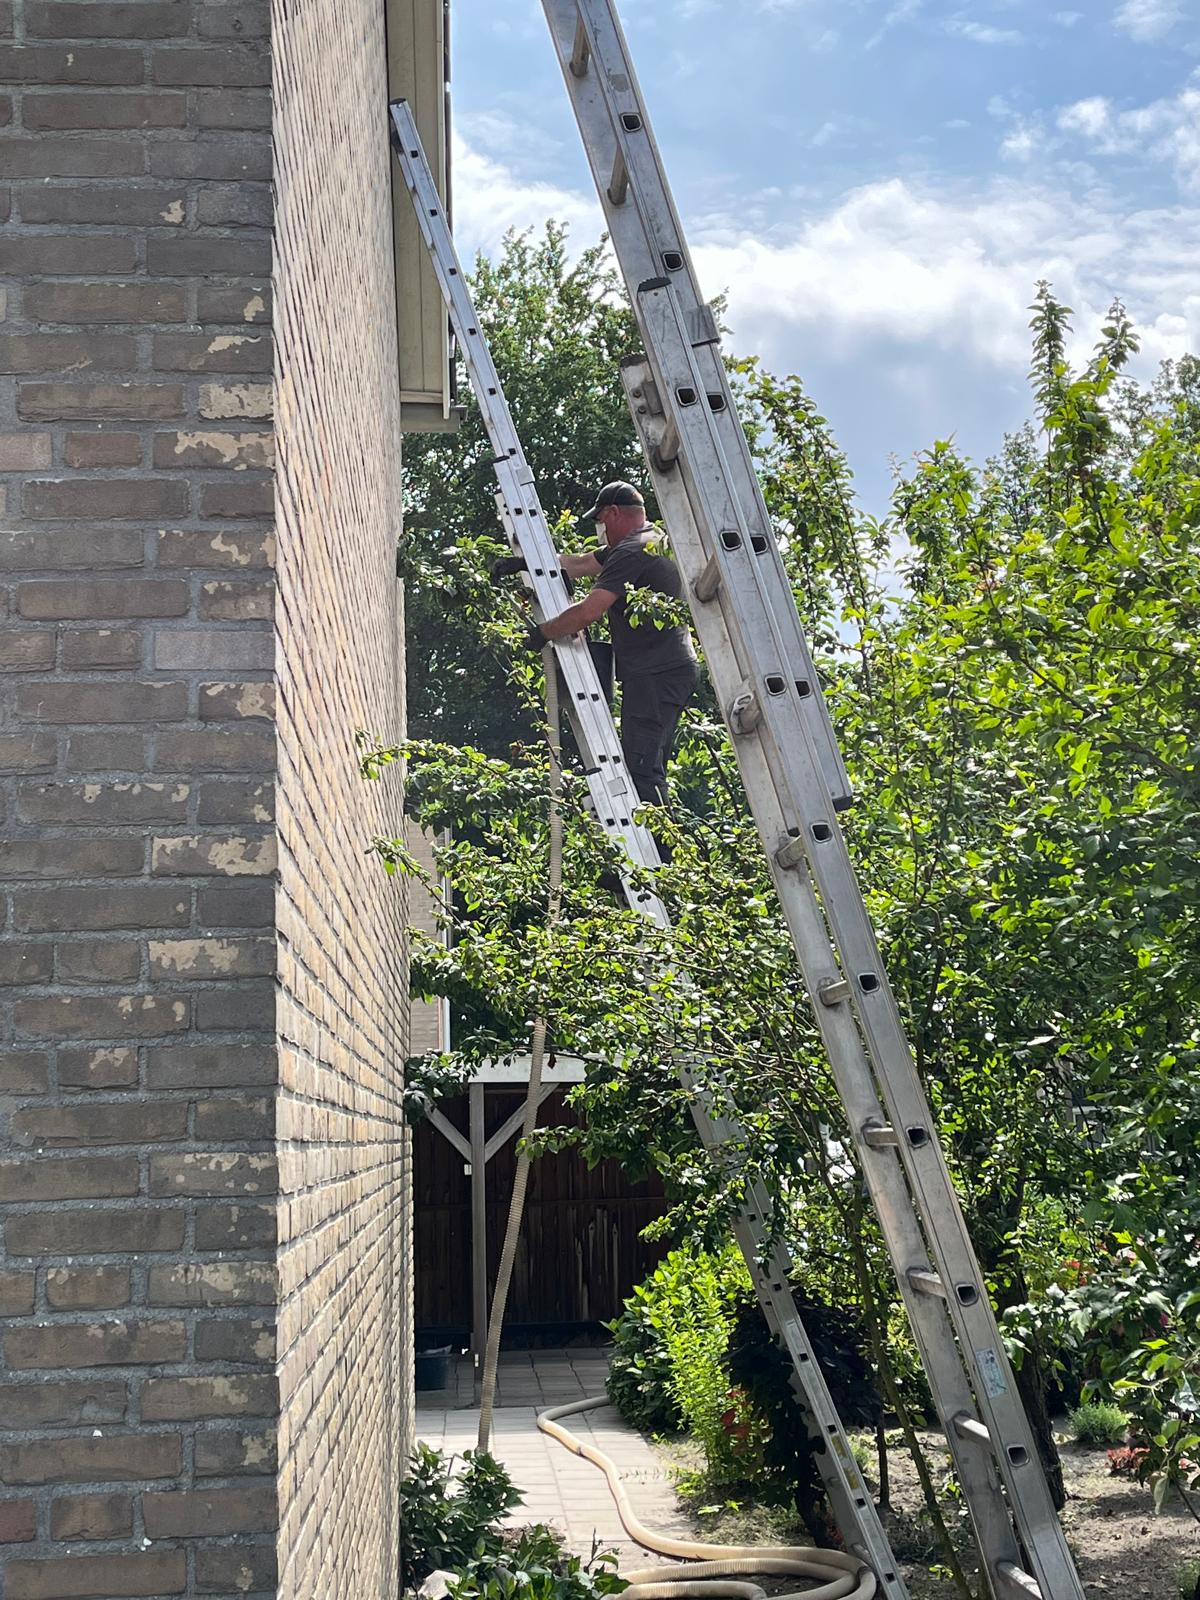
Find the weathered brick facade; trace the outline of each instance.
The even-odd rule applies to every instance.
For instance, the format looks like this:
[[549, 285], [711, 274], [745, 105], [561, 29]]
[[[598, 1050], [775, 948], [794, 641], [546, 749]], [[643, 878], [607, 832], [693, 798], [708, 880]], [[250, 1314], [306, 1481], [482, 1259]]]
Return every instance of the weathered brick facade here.
[[395, 1501], [410, 1384], [409, 1231], [398, 1069], [407, 1046], [400, 897], [362, 853], [373, 834], [400, 831], [397, 783], [361, 784], [353, 766], [354, 729], [399, 734], [403, 629], [392, 555], [401, 512], [381, 7], [363, 0], [213, 0], [17, 0], [0, 11], [0, 199], [0, 477], [7, 506], [0, 542], [0, 1097], [0, 1591], [6, 1600], [173, 1595], [391, 1597], [395, 1586]]

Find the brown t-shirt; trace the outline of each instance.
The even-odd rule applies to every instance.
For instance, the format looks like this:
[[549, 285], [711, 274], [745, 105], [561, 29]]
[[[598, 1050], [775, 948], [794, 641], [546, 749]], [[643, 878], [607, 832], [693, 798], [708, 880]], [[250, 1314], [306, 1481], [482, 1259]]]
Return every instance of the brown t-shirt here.
[[678, 600], [682, 594], [682, 580], [675, 564], [666, 553], [666, 538], [661, 530], [649, 525], [612, 547], [606, 545], [592, 552], [603, 569], [594, 586], [609, 591], [617, 597], [608, 613], [618, 676], [622, 678], [671, 670], [697, 660], [688, 626], [657, 626], [650, 618], [637, 624], [628, 618], [626, 596], [629, 588], [643, 588]]

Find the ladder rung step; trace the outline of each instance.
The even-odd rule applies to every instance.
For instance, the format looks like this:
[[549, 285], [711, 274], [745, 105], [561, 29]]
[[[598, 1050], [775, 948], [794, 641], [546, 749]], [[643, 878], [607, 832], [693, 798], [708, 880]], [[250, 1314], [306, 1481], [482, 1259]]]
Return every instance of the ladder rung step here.
[[788, 870], [801, 866], [807, 859], [806, 849], [802, 838], [794, 838], [777, 850], [774, 857], [777, 865], [784, 870]]
[[618, 148], [615, 155], [608, 190], [609, 197], [614, 205], [623, 205], [627, 198], [629, 183], [628, 171], [623, 152]]
[[581, 15], [577, 20], [573, 49], [570, 61], [570, 69], [575, 77], [582, 78], [587, 74], [590, 55], [590, 49], [586, 30]]
[[670, 472], [677, 462], [680, 446], [680, 437], [676, 423], [672, 420], [668, 424], [653, 454], [653, 466], [660, 472]]
[[732, 732], [736, 735], [746, 736], [753, 732], [762, 719], [762, 708], [757, 696], [752, 689], [742, 689], [731, 702], [728, 712], [728, 721]]
[[911, 1268], [906, 1275], [909, 1283], [914, 1290], [925, 1295], [947, 1299], [948, 1295], [942, 1280], [937, 1273], [929, 1269]]
[[706, 603], [714, 599], [721, 586], [720, 567], [716, 557], [711, 557], [692, 584], [692, 590], [697, 599]]
[[899, 1136], [891, 1125], [876, 1120], [872, 1120], [863, 1125], [862, 1136], [864, 1143], [873, 1148], [897, 1147], [900, 1142]]
[[997, 1567], [996, 1572], [1001, 1596], [1015, 1600], [1046, 1600], [1039, 1585], [1031, 1575], [1011, 1562], [1000, 1562]]
[[[991, 1453], [995, 1454], [995, 1448], [990, 1431], [983, 1423], [964, 1412], [954, 1416], [953, 1425], [956, 1433], [960, 1438], [986, 1447]], [[1005, 1453], [1010, 1464], [1015, 1467], [1026, 1466], [1030, 1459], [1028, 1450], [1022, 1445], [1011, 1445], [1006, 1447]]]
[[825, 980], [818, 984], [818, 997], [821, 1003], [827, 1007], [836, 1005], [848, 999], [851, 992], [849, 981], [843, 978]]

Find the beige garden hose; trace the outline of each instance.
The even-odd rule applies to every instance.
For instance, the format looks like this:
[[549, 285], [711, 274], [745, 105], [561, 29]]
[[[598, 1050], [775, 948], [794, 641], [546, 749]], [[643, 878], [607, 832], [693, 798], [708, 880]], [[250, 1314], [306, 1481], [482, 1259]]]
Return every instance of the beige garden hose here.
[[[540, 1015], [534, 1021], [531, 1045], [531, 1066], [510, 1206], [491, 1309], [481, 1383], [477, 1449], [485, 1452], [489, 1447], [501, 1336], [506, 1305], [520, 1232], [531, 1160], [523, 1150], [534, 1131], [538, 1112], [547, 1025], [546, 1016]], [[553, 649], [548, 644], [542, 653], [545, 672], [545, 718], [549, 757], [549, 854], [547, 927], [552, 927], [558, 920], [561, 898], [563, 825], [561, 808], [562, 778], [557, 673]]]
[[558, 1423], [559, 1419], [610, 1404], [607, 1396], [597, 1396], [552, 1408], [537, 1416], [538, 1428], [575, 1454], [593, 1463], [604, 1473], [624, 1529], [635, 1542], [655, 1553], [682, 1559], [681, 1565], [656, 1567], [623, 1574], [630, 1583], [621, 1600], [666, 1600], [681, 1595], [728, 1596], [736, 1600], [765, 1600], [765, 1592], [758, 1583], [727, 1581], [741, 1575], [790, 1576], [824, 1580], [819, 1587], [797, 1590], [776, 1600], [868, 1600], [877, 1593], [875, 1575], [859, 1558], [842, 1552], [798, 1546], [760, 1547], [724, 1546], [671, 1538], [648, 1529], [637, 1519], [613, 1461], [594, 1445], [587, 1444]]

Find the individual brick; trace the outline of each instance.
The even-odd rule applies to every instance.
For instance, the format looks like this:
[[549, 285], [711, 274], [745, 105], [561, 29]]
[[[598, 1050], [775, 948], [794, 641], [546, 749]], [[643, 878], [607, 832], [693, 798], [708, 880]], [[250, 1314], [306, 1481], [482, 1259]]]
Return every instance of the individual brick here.
[[262, 87], [270, 84], [270, 55], [259, 47], [168, 47], [155, 48], [151, 75], [154, 83], [165, 86]]
[[191, 913], [191, 895], [186, 886], [143, 883], [93, 887], [41, 888], [17, 892], [13, 898], [14, 925], [21, 931], [75, 932], [187, 927]]
[[0, 570], [27, 571], [80, 568], [92, 572], [109, 568], [135, 568], [143, 565], [145, 546], [144, 536], [135, 530], [122, 528], [95, 529], [90, 527], [78, 530], [18, 529], [9, 534], [0, 543]]
[[277, 1584], [277, 1569], [276, 1552], [273, 1544], [249, 1547], [240, 1542], [236, 1547], [224, 1546], [199, 1547], [195, 1559], [197, 1594], [246, 1594], [250, 1592], [274, 1592]]
[[9, 1216], [6, 1225], [6, 1240], [10, 1254], [17, 1256], [73, 1256], [93, 1254], [175, 1252], [182, 1247], [186, 1220], [181, 1210], [120, 1207], [85, 1211], [49, 1211]]
[[112, 1309], [128, 1305], [131, 1295], [131, 1275], [129, 1267], [112, 1265], [49, 1267], [45, 1276], [47, 1303], [53, 1309], [76, 1310]]
[[208, 430], [202, 431], [159, 433], [154, 438], [153, 461], [155, 466], [168, 469], [184, 467], [209, 467], [239, 470], [250, 468], [271, 468], [274, 463], [274, 438], [271, 432], [234, 433]]
[[274, 1485], [260, 1487], [248, 1486], [226, 1489], [143, 1493], [142, 1498], [143, 1517], [147, 1535], [153, 1539], [216, 1537], [251, 1532], [268, 1532], [277, 1525], [277, 1503]]
[[187, 1136], [187, 1105], [176, 1101], [155, 1102], [123, 1101], [110, 1104], [95, 1103], [47, 1106], [26, 1106], [13, 1111], [10, 1123], [14, 1142], [52, 1149], [145, 1143], [157, 1144], [177, 1141]]
[[105, 140], [89, 137], [23, 139], [14, 137], [0, 140], [0, 177], [25, 178], [76, 177], [80, 178], [137, 176], [145, 171], [146, 155], [144, 144], [134, 140]]
[[[197, 221], [200, 226], [229, 227], [245, 227], [265, 230], [271, 227], [273, 219], [272, 195], [268, 186], [247, 185], [231, 186], [209, 185], [199, 193], [197, 204]], [[201, 114], [208, 113], [211, 126], [232, 127], [269, 126], [270, 99], [235, 91], [202, 96]]]
[[[179, 1472], [182, 1459], [181, 1438], [174, 1434], [126, 1434], [0, 1444], [0, 1482], [23, 1485], [76, 1481], [84, 1482], [162, 1480]], [[58, 1333], [98, 1332], [105, 1324], [77, 1326], [58, 1324]]]
[[248, 884], [222, 885], [212, 888], [203, 888], [198, 891], [196, 912], [198, 925], [205, 930], [220, 928], [265, 928], [273, 925], [275, 912], [275, 885], [268, 881], [256, 881]]
[[[268, 373], [272, 370], [273, 354], [271, 339], [264, 335], [238, 334], [159, 334], [154, 337], [153, 365], [159, 371]], [[176, 271], [186, 275], [211, 271], [252, 271], [249, 266], [219, 266], [216, 261], [227, 261], [231, 243], [220, 239], [181, 240], [168, 238], [157, 241], [161, 248], [155, 255], [161, 258], [168, 245], [186, 247], [183, 252], [175, 251], [169, 254], [175, 266], [167, 266], [162, 259], [152, 260], [149, 271], [163, 273]], [[214, 257], [207, 264], [192, 258], [202, 247]], [[241, 250], [262, 254], [263, 246], [242, 242]]]
[[231, 1429], [216, 1429], [197, 1433], [195, 1445], [195, 1469], [198, 1477], [225, 1477], [272, 1474], [277, 1468], [277, 1451], [275, 1435], [269, 1431], [246, 1431]]
[[221, 875], [233, 877], [269, 875], [275, 871], [277, 862], [276, 842], [273, 837], [250, 837], [234, 834], [214, 834], [198, 836], [179, 836], [155, 838], [152, 843], [152, 870], [155, 876], [206, 876]]
[[136, 1158], [123, 1156], [68, 1158], [50, 1158], [43, 1155], [0, 1160], [0, 1200], [34, 1204], [49, 1200], [61, 1200], [128, 1197], [138, 1193], [138, 1167]]
[[[132, 368], [136, 363], [136, 347], [132, 337], [124, 334], [88, 334], [33, 333], [0, 335], [0, 372], [17, 374], [53, 372], [76, 372], [91, 368], [99, 370], [116, 370]], [[29, 315], [37, 318], [36, 310]]]
[[256, 779], [205, 783], [201, 789], [197, 810], [197, 821], [202, 825], [230, 825], [263, 824], [271, 822], [274, 816], [274, 782]]
[[178, 530], [162, 530], [159, 535], [158, 564], [162, 567], [257, 569], [273, 567], [275, 559], [275, 541], [271, 534], [242, 529], [228, 531], [195, 533]]
[[116, 940], [110, 939], [74, 941], [58, 945], [57, 966], [59, 982], [67, 983], [128, 982], [138, 979], [141, 968], [141, 949], [137, 940]]
[[14, 1006], [14, 1025], [20, 1038], [117, 1039], [125, 1037], [153, 1038], [186, 1031], [189, 1024], [190, 1002], [182, 997], [149, 995], [93, 996], [54, 995], [42, 998], [17, 1000]]
[[[25, 292], [24, 304], [28, 317], [39, 322], [80, 324], [180, 323], [187, 319], [186, 289], [181, 285], [142, 280], [128, 283], [46, 283], [29, 286]], [[55, 335], [66, 343], [80, 343], [77, 336]], [[122, 337], [119, 343], [132, 345], [132, 341]], [[119, 364], [133, 365], [132, 359]], [[31, 367], [18, 370], [37, 370]], [[95, 345], [94, 337], [88, 344]]]
[[116, 93], [110, 94], [55, 92], [51, 93], [25, 93], [22, 103], [22, 124], [31, 131], [66, 131], [182, 128], [187, 122], [186, 95], [173, 93]]
[[139, 839], [104, 837], [77, 841], [17, 840], [0, 841], [0, 875], [15, 878], [129, 877], [141, 873], [144, 857], [142, 843]]
[[217, 620], [232, 621], [271, 620], [274, 613], [275, 583], [272, 578], [253, 582], [232, 582], [224, 580], [209, 580], [202, 585], [199, 610], [202, 618], [209, 621]]
[[140, 732], [109, 728], [102, 731], [72, 733], [67, 742], [66, 768], [77, 773], [98, 774], [102, 772], [139, 772], [145, 769], [146, 760], [144, 736]]
[[[228, 277], [248, 277], [270, 271], [270, 238], [211, 238], [204, 234], [150, 235], [146, 242], [146, 270], [167, 277], [191, 277], [208, 272], [220, 272]], [[259, 371], [263, 369], [238, 366], [209, 365], [186, 369], [190, 371]], [[155, 354], [155, 366], [174, 365], [159, 361]]]
[[200, 515], [205, 518], [266, 518], [274, 515], [274, 487], [270, 478], [253, 481], [202, 484], [200, 498]]
[[[149, 146], [147, 153], [150, 174], [155, 177], [235, 181], [268, 181], [272, 175], [271, 151], [260, 138], [236, 140], [174, 141], [156, 143]], [[0, 177], [4, 174], [0, 157]]]
[[273, 1416], [278, 1411], [278, 1392], [276, 1378], [267, 1375], [236, 1374], [210, 1377], [149, 1378], [143, 1383], [141, 1413], [144, 1421], [200, 1420], [210, 1418], [231, 1418], [239, 1416]]
[[162, 781], [73, 782], [55, 781], [26, 783], [18, 790], [18, 809], [23, 819], [36, 823], [108, 825], [113, 824], [133, 824], [152, 821], [182, 821], [186, 819], [190, 790], [188, 784]]
[[0, 733], [0, 773], [24, 773], [44, 770], [55, 767], [57, 759], [57, 742], [53, 735], [37, 732]]
[[27, 515], [44, 520], [123, 520], [150, 521], [162, 516], [176, 516], [187, 511], [188, 490], [186, 482], [169, 479], [72, 478], [60, 480], [33, 480], [25, 484], [22, 499], [23, 509]]
[[162, 669], [190, 670], [203, 669], [225, 671], [248, 670], [268, 671], [274, 663], [274, 638], [267, 632], [199, 630], [160, 631], [155, 640], [155, 667]]
[[0, 471], [21, 471], [38, 470], [49, 466], [51, 461], [51, 436], [47, 433], [25, 431], [0, 434]]
[[53, 665], [56, 641], [52, 630], [16, 630], [0, 633], [0, 672], [30, 672], [48, 669]]
[[272, 293], [268, 283], [228, 286], [218, 285], [202, 286], [197, 293], [197, 319], [200, 323], [251, 324], [270, 323], [272, 314]]
[[130, 48], [37, 45], [27, 46], [0, 46], [0, 81], [37, 84], [70, 83], [97, 86], [135, 85], [143, 81], [144, 71], [142, 51]]
[[22, 940], [0, 942], [0, 986], [9, 986], [39, 984], [49, 981], [51, 970], [48, 955], [51, 947]]
[[268, 1195], [276, 1192], [276, 1161], [272, 1155], [225, 1152], [193, 1152], [179, 1155], [151, 1155], [149, 1194], [157, 1196], [191, 1196]]
[[197, 1361], [226, 1363], [252, 1367], [273, 1364], [276, 1352], [276, 1325], [268, 1318], [226, 1314], [197, 1321], [195, 1337], [195, 1352]]
[[59, 680], [52, 683], [19, 684], [16, 699], [18, 719], [42, 723], [93, 724], [178, 721], [186, 717], [188, 708], [187, 685], [175, 682], [137, 682], [93, 683], [89, 681]]
[[[202, 685], [200, 695], [200, 716], [202, 721], [222, 721], [263, 720], [273, 723], [275, 714], [275, 693], [273, 683], [241, 682]], [[267, 645], [273, 650], [274, 640], [266, 635]]]
[[[63, 631], [61, 635], [61, 662], [65, 668], [114, 669], [137, 667], [142, 662], [143, 636], [140, 631], [124, 629], [80, 629]], [[155, 786], [147, 784], [144, 788], [148, 795], [156, 792]]]
[[79, 39], [124, 38], [136, 40], [176, 37], [187, 33], [190, 19], [190, 6], [183, 0], [138, 0], [109, 3], [105, 0], [31, 0], [26, 9], [26, 36], [40, 39]]
[[107, 226], [148, 227], [181, 226], [186, 218], [186, 187], [180, 184], [141, 184], [129, 182], [118, 188], [92, 186], [86, 187], [48, 186], [24, 187], [19, 192], [21, 219], [27, 223], [54, 224], [97, 224]]
[[146, 1086], [150, 1090], [195, 1089], [220, 1089], [274, 1084], [278, 1072], [274, 1049], [242, 1045], [171, 1045], [149, 1047], [146, 1059]]
[[63, 1089], [98, 1090], [129, 1087], [137, 1083], [138, 1066], [136, 1049], [124, 1047], [112, 1047], [92, 1050], [61, 1050], [58, 1055], [58, 1082]]
[[18, 592], [18, 611], [24, 617], [41, 620], [129, 619], [143, 617], [174, 617], [186, 614], [190, 601], [187, 583], [178, 579], [137, 579], [115, 580], [34, 580], [22, 584]]
[[184, 415], [184, 396], [181, 384], [130, 382], [119, 383], [68, 383], [30, 382], [19, 385], [17, 410], [20, 417], [30, 420], [74, 420], [80, 418], [132, 420], [161, 420]]
[[68, 274], [132, 273], [137, 265], [137, 251], [133, 241], [113, 235], [31, 235], [18, 236], [10, 234], [7, 238], [0, 238], [0, 272], [12, 276]]
[[33, 1312], [35, 1293], [35, 1277], [33, 1271], [17, 1271], [0, 1269], [0, 1316], [11, 1317], [28, 1315]]
[[270, 31], [270, 7], [261, 0], [245, 0], [241, 3], [228, 3], [202, 4], [197, 11], [197, 31], [202, 38], [213, 39], [248, 40], [267, 37]]
[[206, 419], [269, 418], [273, 415], [273, 393], [271, 384], [241, 383], [237, 384], [202, 384], [200, 388], [199, 414]]
[[223, 1032], [236, 1031], [270, 1033], [275, 1026], [275, 991], [273, 983], [267, 980], [242, 981], [237, 988], [221, 991], [200, 989], [195, 996], [195, 1027], [199, 1032], [219, 1031]]
[[32, 1499], [0, 1501], [0, 1545], [30, 1542], [36, 1538], [37, 1525], [36, 1502]]
[[133, 1500], [128, 1494], [94, 1494], [56, 1497], [51, 1504], [51, 1539], [63, 1541], [107, 1540], [131, 1536], [133, 1528]]
[[[269, 93], [235, 89], [199, 91], [194, 98], [193, 120], [197, 128], [227, 131], [270, 130], [272, 103]], [[262, 217], [263, 199], [254, 195], [244, 212], [238, 207], [231, 216], [227, 206], [221, 207], [216, 220], [220, 226], [245, 225], [264, 227], [271, 225], [269, 211], [265, 222]], [[210, 216], [206, 216], [202, 193], [198, 207], [198, 220], [203, 223], [215, 220]]]
[[148, 1305], [166, 1307], [199, 1307], [272, 1304], [276, 1291], [277, 1277], [274, 1263], [240, 1260], [206, 1263], [180, 1263], [150, 1267], [147, 1299]]
[[[112, 1365], [140, 1365], [178, 1362], [187, 1358], [186, 1324], [178, 1320], [115, 1320], [78, 1324], [59, 1322], [36, 1326], [14, 1326], [4, 1334], [4, 1351], [9, 1367], [17, 1371], [41, 1368], [82, 1368]], [[179, 1469], [152, 1471], [150, 1464], [164, 1456], [155, 1454], [156, 1448], [166, 1454], [164, 1436], [145, 1434], [121, 1440], [54, 1441], [45, 1455], [61, 1452], [55, 1476], [65, 1480], [71, 1473], [73, 1452], [80, 1458], [80, 1481], [99, 1481], [101, 1475], [96, 1462], [87, 1460], [85, 1446], [123, 1446], [113, 1452], [123, 1463], [116, 1477], [173, 1476]], [[9, 1473], [6, 1481], [14, 1481], [0, 1445], [0, 1478]], [[53, 1470], [52, 1459], [46, 1462], [46, 1470]]]
[[[233, 1204], [197, 1205], [195, 1213], [195, 1233], [196, 1249], [204, 1251], [248, 1250], [274, 1246], [277, 1240], [277, 1214], [272, 1205]], [[210, 1351], [202, 1359], [227, 1359]], [[215, 1328], [229, 1327], [229, 1323], [223, 1321], [210, 1325]], [[201, 1332], [198, 1326], [197, 1341]]]
[[273, 973], [275, 964], [275, 942], [273, 938], [210, 938], [150, 939], [148, 949], [151, 978], [184, 981], [265, 976]]
[[0, 1383], [0, 1412], [8, 1427], [20, 1430], [118, 1423], [124, 1421], [127, 1405], [126, 1387], [123, 1381], [93, 1379], [83, 1381], [57, 1382], [37, 1378], [23, 1383]]
[[63, 457], [65, 466], [76, 469], [104, 467], [137, 466], [141, 460], [141, 438], [136, 433], [67, 433], [63, 443]]
[[85, 1597], [118, 1597], [122, 1600], [183, 1594], [187, 1585], [186, 1557], [182, 1549], [161, 1552], [97, 1553], [80, 1556], [10, 1561], [6, 1569], [5, 1600], [81, 1600]]
[[42, 1051], [19, 1051], [7, 1049], [0, 1056], [0, 1093], [12, 1095], [37, 1094], [47, 1093], [49, 1086], [49, 1055]]

